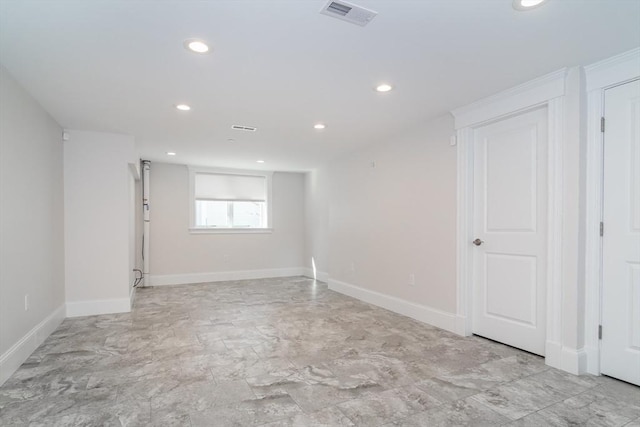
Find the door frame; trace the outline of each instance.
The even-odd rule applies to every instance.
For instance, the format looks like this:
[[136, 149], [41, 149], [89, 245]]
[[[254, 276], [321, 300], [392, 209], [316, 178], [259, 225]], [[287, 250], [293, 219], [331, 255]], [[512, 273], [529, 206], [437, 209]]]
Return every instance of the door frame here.
[[605, 90], [640, 79], [640, 48], [632, 50], [585, 67], [587, 99], [587, 136], [585, 238], [585, 316], [584, 323], [585, 351], [587, 355], [587, 372], [596, 375], [600, 375], [600, 341], [598, 331], [601, 324], [602, 288], [602, 265], [603, 257], [600, 227], [603, 211], [604, 135], [601, 131], [601, 119], [604, 115], [604, 102]]
[[562, 366], [562, 290], [561, 286], [562, 270], [562, 196], [563, 180], [562, 146], [564, 131], [564, 119], [565, 85], [568, 70], [565, 68], [469, 105], [452, 111], [455, 119], [457, 146], [457, 276], [456, 284], [457, 294], [456, 332], [465, 336], [472, 335], [472, 323], [473, 246], [471, 242], [473, 238], [473, 130], [488, 123], [546, 105], [548, 117], [548, 152], [547, 156], [548, 192], [547, 219], [548, 223], [547, 240], [547, 258], [546, 339], [545, 350], [546, 364], [556, 367]]

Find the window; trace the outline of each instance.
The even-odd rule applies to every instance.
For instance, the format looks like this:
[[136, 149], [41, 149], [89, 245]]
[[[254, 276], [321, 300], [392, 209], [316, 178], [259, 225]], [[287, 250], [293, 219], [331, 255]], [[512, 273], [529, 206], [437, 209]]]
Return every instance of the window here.
[[191, 230], [195, 232], [243, 232], [270, 231], [270, 200], [271, 173], [254, 171], [241, 171], [198, 169], [190, 168], [190, 178]]

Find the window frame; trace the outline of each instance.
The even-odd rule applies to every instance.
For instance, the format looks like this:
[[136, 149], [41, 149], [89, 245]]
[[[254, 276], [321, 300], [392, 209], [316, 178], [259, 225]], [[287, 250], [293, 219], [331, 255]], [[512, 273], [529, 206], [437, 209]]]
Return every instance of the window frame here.
[[[188, 166], [189, 176], [189, 232], [193, 234], [241, 234], [264, 233], [270, 233], [273, 231], [272, 224], [272, 171], [244, 170], [237, 169], [211, 168]], [[196, 226], [196, 211], [195, 206], [196, 202], [195, 193], [195, 178], [197, 174], [211, 174], [234, 175], [253, 176], [265, 178], [266, 186], [266, 198], [265, 202], [266, 226], [261, 228], [221, 227], [208, 227]]]

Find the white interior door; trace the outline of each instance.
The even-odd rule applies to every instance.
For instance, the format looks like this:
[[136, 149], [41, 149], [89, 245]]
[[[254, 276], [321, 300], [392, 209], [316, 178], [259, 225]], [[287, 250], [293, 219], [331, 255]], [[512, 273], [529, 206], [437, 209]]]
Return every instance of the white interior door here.
[[474, 202], [473, 237], [478, 239], [473, 255], [472, 332], [537, 354], [544, 355], [546, 331], [546, 303], [547, 179], [547, 108], [540, 108], [473, 129], [474, 161]]
[[604, 138], [603, 251], [602, 314], [601, 373], [640, 385], [640, 80], [605, 90], [605, 129]]

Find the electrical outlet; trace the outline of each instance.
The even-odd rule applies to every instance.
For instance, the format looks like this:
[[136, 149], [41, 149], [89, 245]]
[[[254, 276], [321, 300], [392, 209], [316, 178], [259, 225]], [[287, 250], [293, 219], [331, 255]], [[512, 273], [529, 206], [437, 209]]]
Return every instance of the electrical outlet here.
[[415, 275], [416, 274], [412, 273], [410, 275], [409, 273], [408, 284], [410, 286], [415, 286]]
[[27, 293], [24, 298], [24, 307], [25, 311], [28, 311], [29, 309], [29, 296]]

